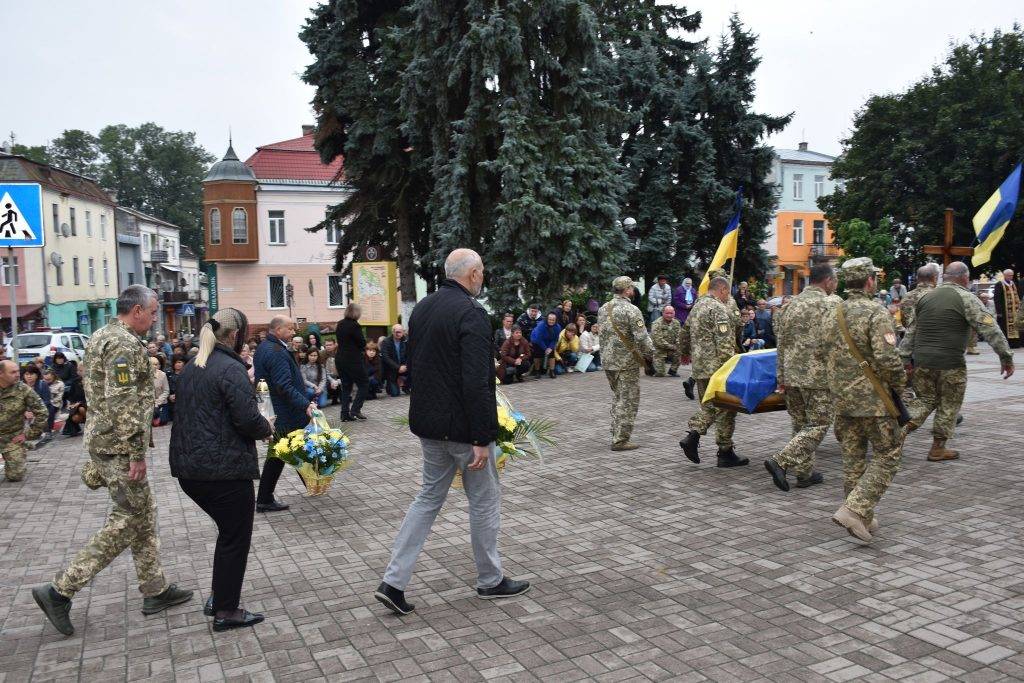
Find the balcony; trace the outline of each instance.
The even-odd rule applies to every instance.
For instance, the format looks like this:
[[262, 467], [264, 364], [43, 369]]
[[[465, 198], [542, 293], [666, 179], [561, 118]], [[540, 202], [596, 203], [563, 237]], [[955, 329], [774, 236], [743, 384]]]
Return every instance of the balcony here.
[[189, 292], [181, 290], [182, 291], [167, 291], [163, 292], [162, 297], [163, 303], [183, 303], [189, 301]]
[[168, 254], [167, 250], [151, 250], [150, 255], [149, 262], [156, 263], [166, 263], [169, 261]]
[[841, 251], [839, 245], [834, 243], [829, 244], [815, 243], [810, 246], [810, 256], [813, 263], [822, 262], [831, 260], [837, 258], [841, 255]]

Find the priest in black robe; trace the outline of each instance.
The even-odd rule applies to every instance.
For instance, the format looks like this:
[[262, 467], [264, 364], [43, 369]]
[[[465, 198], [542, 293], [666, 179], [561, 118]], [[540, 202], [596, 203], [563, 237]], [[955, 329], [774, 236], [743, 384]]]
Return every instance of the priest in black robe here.
[[993, 290], [993, 300], [995, 308], [997, 324], [1003, 332], [1012, 348], [1021, 348], [1021, 336], [1016, 324], [1021, 306], [1021, 284], [1014, 279], [1014, 270], [1008, 269], [1003, 272], [1002, 278], [995, 282]]

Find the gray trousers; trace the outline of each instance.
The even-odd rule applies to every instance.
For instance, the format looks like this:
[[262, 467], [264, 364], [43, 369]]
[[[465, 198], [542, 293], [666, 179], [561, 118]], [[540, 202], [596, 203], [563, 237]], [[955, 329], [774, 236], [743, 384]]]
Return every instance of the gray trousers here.
[[422, 487], [406, 514], [393, 546], [391, 558], [383, 578], [384, 583], [404, 592], [410, 581], [416, 562], [432, 526], [445, 501], [457, 468], [462, 470], [464, 489], [469, 502], [469, 515], [472, 547], [478, 574], [477, 588], [492, 588], [504, 578], [497, 548], [497, 540], [500, 527], [500, 485], [496, 468], [494, 443], [490, 445], [491, 455], [484, 469], [474, 472], [465, 467], [472, 461], [472, 446], [468, 444], [426, 439], [421, 439], [423, 458]]

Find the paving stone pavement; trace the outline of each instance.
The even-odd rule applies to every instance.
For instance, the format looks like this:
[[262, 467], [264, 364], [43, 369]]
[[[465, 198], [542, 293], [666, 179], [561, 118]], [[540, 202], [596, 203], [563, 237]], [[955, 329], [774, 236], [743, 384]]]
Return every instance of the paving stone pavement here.
[[199, 590], [190, 604], [144, 618], [130, 557], [124, 554], [76, 598], [72, 612], [77, 634], [63, 639], [32, 603], [30, 588], [49, 579], [100, 526], [109, 505], [104, 491], [88, 492], [77, 476], [83, 456], [81, 440], [60, 440], [32, 454], [26, 482], [0, 485], [0, 681], [233, 680], [274, 681], [409, 680], [940, 681], [1024, 680], [1024, 432], [1024, 377], [999, 380], [997, 358], [988, 352], [971, 359], [964, 423], [955, 440], [963, 460], [935, 465], [924, 460], [930, 440], [927, 427], [909, 439], [902, 470], [877, 511], [883, 528], [872, 547], [858, 546], [828, 518], [841, 502], [840, 448], [830, 434], [820, 452], [826, 485], [784, 494], [774, 488], [760, 461], [783, 444], [790, 426], [783, 413], [738, 418], [736, 449], [753, 460], [749, 469], [717, 470], [711, 440], [701, 448], [711, 464], [691, 465], [676, 445], [693, 404], [682, 397], [681, 379], [644, 377], [636, 439], [643, 447], [627, 455], [608, 451], [609, 391], [602, 373], [546, 379], [507, 388], [523, 413], [557, 420], [559, 443], [542, 463], [514, 464], [504, 476], [502, 553], [508, 574], [535, 583], [529, 595], [502, 603], [476, 599], [465, 495], [454, 491], [434, 526], [408, 594], [418, 611], [400, 620], [372, 599], [399, 523], [418, 487], [419, 454], [416, 439], [390, 421], [408, 408], [405, 397], [371, 402], [365, 410], [371, 420], [351, 427], [357, 461], [321, 498], [305, 498], [295, 474], [285, 473], [277, 491], [292, 509], [257, 518], [243, 597], [246, 608], [267, 613], [267, 622], [255, 628], [214, 635], [200, 607], [209, 590], [215, 527], [169, 477], [166, 456], [169, 428], [159, 428], [150, 470], [158, 505], [163, 564], [170, 580]]

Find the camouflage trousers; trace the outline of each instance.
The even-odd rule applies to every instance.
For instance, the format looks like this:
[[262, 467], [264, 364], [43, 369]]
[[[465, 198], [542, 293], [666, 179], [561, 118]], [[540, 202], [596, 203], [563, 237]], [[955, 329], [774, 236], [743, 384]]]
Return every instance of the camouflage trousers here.
[[823, 440], [832, 421], [831, 395], [828, 389], [810, 389], [787, 386], [784, 394], [788, 411], [792, 422], [793, 436], [786, 446], [774, 458], [779, 465], [788, 471], [793, 471], [798, 478], [806, 478], [813, 472], [816, 450]]
[[923, 424], [931, 413], [935, 412], [932, 431], [934, 437], [940, 439], [949, 439], [953, 437], [957, 415], [961, 407], [965, 393], [967, 378], [966, 367], [943, 370], [917, 367], [914, 371], [914, 385], [917, 398], [910, 406], [911, 422], [919, 427]]
[[678, 353], [673, 350], [668, 350], [656, 349], [653, 358], [653, 365], [656, 376], [662, 377], [666, 376], [666, 366], [673, 371], [677, 371], [680, 364]]
[[637, 367], [623, 370], [606, 370], [605, 374], [613, 393], [613, 400], [611, 408], [611, 432], [613, 444], [621, 444], [627, 442], [631, 436], [634, 426], [640, 398], [639, 375], [641, 370]]
[[24, 478], [26, 471], [26, 451], [24, 441], [20, 443], [13, 443], [10, 439], [13, 437], [0, 436], [0, 453], [3, 454], [5, 467], [4, 470], [6, 480], [12, 482], [20, 481]]
[[[870, 522], [873, 517], [874, 508], [891, 483], [899, 467], [902, 449], [902, 431], [896, 419], [887, 417], [855, 417], [836, 415], [834, 429], [842, 451], [845, 499], [846, 506]], [[867, 449], [869, 442], [873, 450], [871, 461], [867, 462]]]
[[158, 595], [168, 587], [159, 559], [159, 543], [156, 526], [156, 509], [148, 481], [133, 482], [128, 479], [129, 462], [128, 457], [92, 455], [98, 477], [108, 489], [113, 505], [105, 524], [90, 540], [65, 569], [54, 577], [53, 585], [60, 595], [71, 598], [127, 548], [131, 550], [136, 569], [140, 592], [147, 597]]
[[733, 447], [733, 436], [735, 428], [735, 412], [720, 409], [709, 403], [702, 403], [710, 378], [694, 378], [696, 383], [696, 393], [700, 408], [688, 421], [688, 428], [704, 436], [711, 426], [715, 424], [716, 432], [716, 442], [719, 448]]

